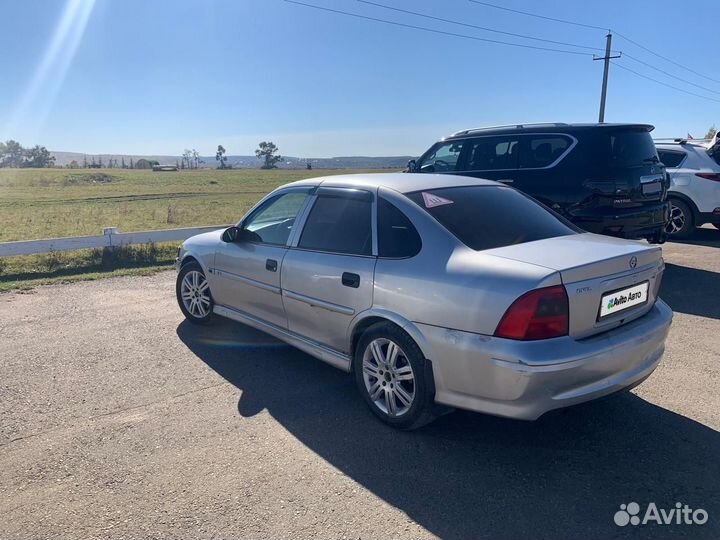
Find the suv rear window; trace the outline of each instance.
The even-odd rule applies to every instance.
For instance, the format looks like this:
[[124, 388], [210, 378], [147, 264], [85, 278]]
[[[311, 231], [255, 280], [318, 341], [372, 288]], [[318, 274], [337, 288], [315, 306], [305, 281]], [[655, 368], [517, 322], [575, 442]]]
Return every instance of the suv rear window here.
[[578, 233], [579, 229], [528, 197], [511, 188], [491, 186], [470, 186], [433, 189], [408, 193], [405, 195], [427, 212], [468, 247], [478, 251]]
[[645, 130], [620, 130], [607, 132], [601, 130], [600, 137], [600, 147], [602, 155], [601, 159], [607, 158], [607, 162], [614, 167], [624, 167], [641, 165], [650, 161], [658, 159], [656, 148], [651, 136], [649, 132]]

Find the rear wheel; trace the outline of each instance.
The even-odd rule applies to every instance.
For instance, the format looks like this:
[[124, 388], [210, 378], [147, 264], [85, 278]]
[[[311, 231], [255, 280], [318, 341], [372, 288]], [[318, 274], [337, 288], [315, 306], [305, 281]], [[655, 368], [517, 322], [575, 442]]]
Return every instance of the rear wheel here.
[[210, 292], [209, 284], [201, 266], [195, 261], [183, 265], [178, 275], [176, 283], [176, 292], [177, 300], [181, 310], [185, 316], [190, 322], [198, 324], [207, 324], [212, 320], [214, 303], [212, 296]]
[[392, 323], [378, 323], [367, 329], [361, 337], [355, 352], [354, 369], [356, 383], [361, 394], [373, 413], [385, 423], [401, 429], [414, 429], [420, 427], [434, 419], [431, 373], [426, 369], [424, 356], [417, 345], [408, 334]]
[[695, 228], [693, 212], [689, 206], [683, 201], [676, 199], [670, 199], [670, 218], [666, 226], [665, 230], [669, 236], [676, 238], [687, 238], [693, 234]]

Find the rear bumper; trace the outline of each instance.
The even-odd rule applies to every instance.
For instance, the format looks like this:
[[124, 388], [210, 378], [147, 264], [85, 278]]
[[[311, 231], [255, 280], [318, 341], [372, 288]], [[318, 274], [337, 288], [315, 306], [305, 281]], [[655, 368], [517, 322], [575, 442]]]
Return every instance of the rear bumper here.
[[590, 232], [628, 238], [642, 238], [655, 234], [663, 229], [668, 220], [669, 214], [669, 201], [626, 211], [618, 209], [607, 209], [605, 214], [595, 211], [591, 213], [573, 213], [570, 218], [574, 224]]
[[581, 340], [565, 337], [539, 341], [517, 341], [462, 332], [419, 324], [431, 348], [437, 403], [495, 415], [528, 420], [536, 419], [547, 411], [595, 399], [637, 385], [650, 375], [660, 362], [672, 318], [672, 310], [659, 299], [652, 309], [640, 319], [602, 334]]

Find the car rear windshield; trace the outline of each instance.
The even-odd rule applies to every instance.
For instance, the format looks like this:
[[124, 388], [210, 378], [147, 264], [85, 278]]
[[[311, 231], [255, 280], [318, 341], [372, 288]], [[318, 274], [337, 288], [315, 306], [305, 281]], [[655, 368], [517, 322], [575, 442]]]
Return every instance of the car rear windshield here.
[[579, 229], [527, 196], [511, 188], [488, 185], [431, 189], [407, 193], [405, 195], [422, 208], [467, 246], [478, 251], [578, 233]]
[[615, 167], [623, 167], [643, 165], [658, 159], [656, 149], [650, 133], [644, 129], [640, 129], [609, 131], [604, 129], [600, 131], [598, 148], [600, 152], [599, 159]]

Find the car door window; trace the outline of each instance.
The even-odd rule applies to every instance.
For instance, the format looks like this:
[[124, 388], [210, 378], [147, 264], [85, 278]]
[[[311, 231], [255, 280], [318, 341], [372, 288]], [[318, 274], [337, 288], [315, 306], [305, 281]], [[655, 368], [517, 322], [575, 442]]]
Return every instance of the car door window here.
[[406, 215], [395, 206], [381, 197], [378, 201], [378, 253], [380, 257], [395, 258], [406, 258], [415, 256], [421, 250], [421, 240], [418, 232]]
[[281, 194], [267, 201], [253, 212], [243, 223], [243, 228], [252, 233], [252, 240], [257, 242], [278, 245], [286, 245], [296, 218], [308, 195], [307, 191], [293, 191]]
[[686, 156], [685, 152], [677, 151], [672, 151], [658, 150], [659, 160], [668, 168], [678, 168]]
[[439, 143], [426, 155], [422, 157], [418, 167], [419, 172], [432, 172], [436, 173], [453, 172], [457, 170], [457, 166], [462, 149], [463, 141], [452, 141], [454, 142]]
[[366, 198], [319, 195], [308, 217], [298, 244], [299, 248], [319, 251], [357, 255], [372, 255], [371, 197]]
[[526, 169], [534, 169], [548, 167], [557, 161], [567, 150], [571, 146], [572, 141], [569, 137], [557, 135], [540, 135], [528, 137], [528, 143], [520, 159], [520, 167]]
[[516, 169], [518, 165], [519, 147], [519, 140], [517, 136], [511, 136], [507, 137], [484, 137], [468, 141], [469, 147], [467, 151], [466, 163], [461, 170], [474, 171]]

